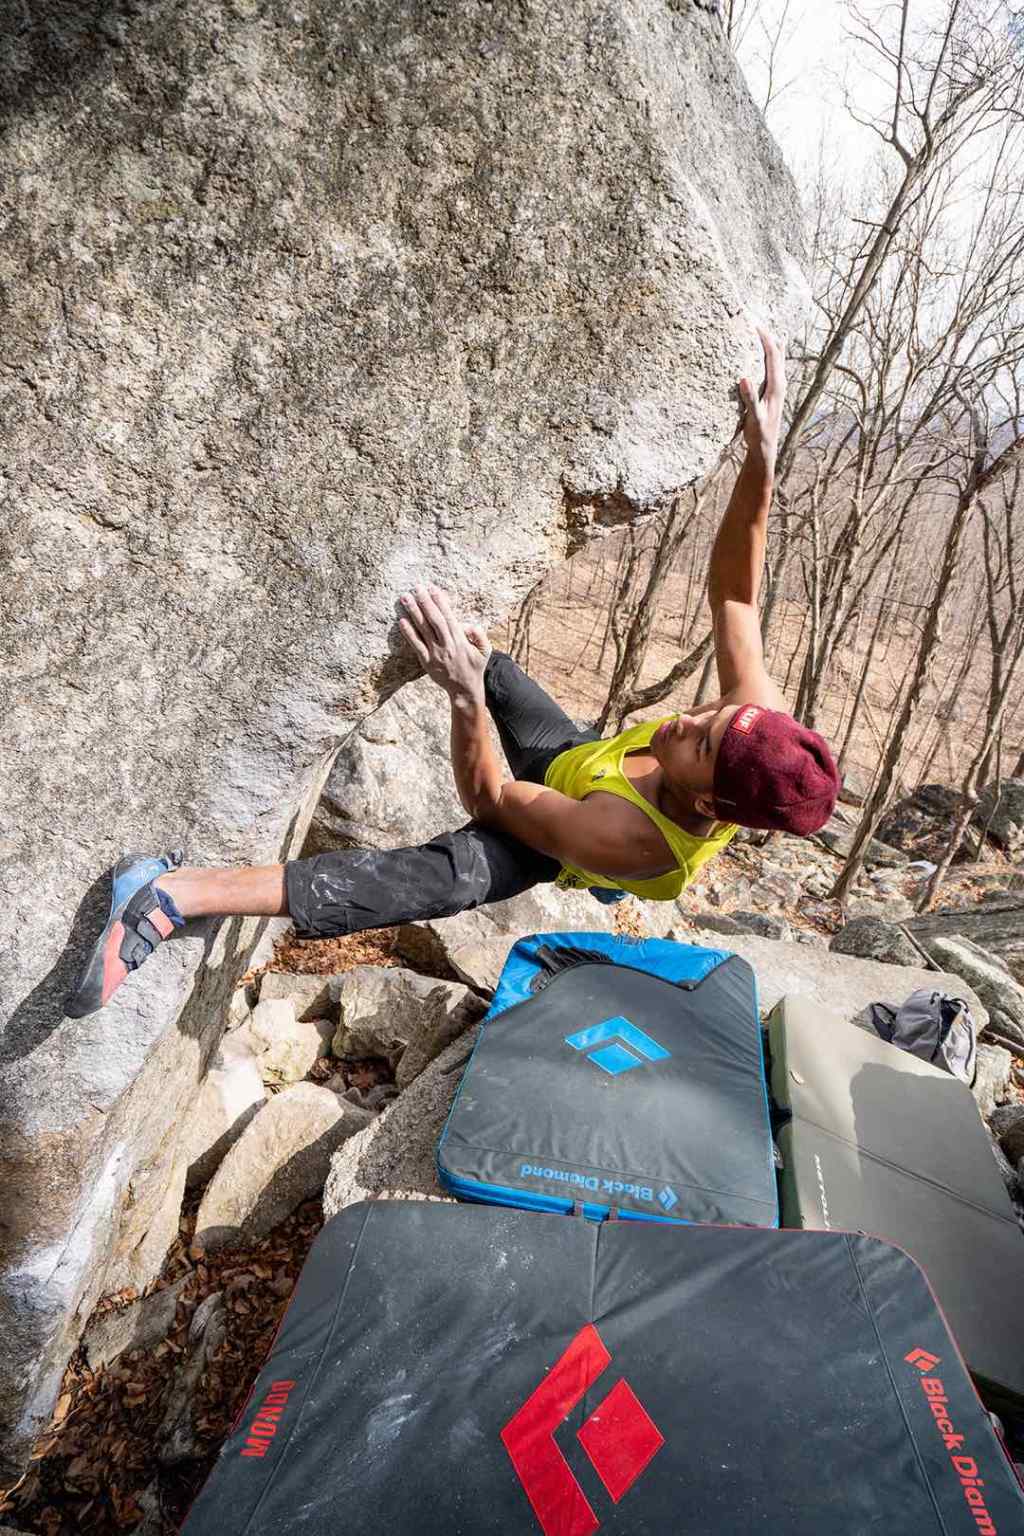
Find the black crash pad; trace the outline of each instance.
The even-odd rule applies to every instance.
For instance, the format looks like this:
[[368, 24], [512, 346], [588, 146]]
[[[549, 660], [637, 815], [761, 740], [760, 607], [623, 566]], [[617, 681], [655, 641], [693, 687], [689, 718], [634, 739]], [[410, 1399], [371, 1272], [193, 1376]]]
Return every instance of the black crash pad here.
[[462, 1198], [548, 1210], [570, 1210], [575, 1203], [596, 1220], [616, 1209], [623, 1218], [777, 1226], [778, 1204], [755, 977], [747, 962], [727, 952], [662, 940], [634, 940], [598, 933], [549, 933], [522, 939], [512, 948], [441, 1139], [437, 1163], [443, 1185]]
[[802, 999], [782, 999], [770, 1016], [771, 1086], [775, 1104], [793, 1117], [776, 1135], [784, 1163], [781, 1182], [784, 1225], [866, 1231], [900, 1244], [923, 1266], [970, 1367], [990, 1404], [1018, 1411], [1024, 1406], [1024, 1240], [997, 1169], [987, 1132], [970, 1089], [951, 1075]]
[[329, 1222], [314, 1244], [270, 1358], [184, 1528], [185, 1536], [360, 1536], [458, 1533], [462, 1536], [587, 1536], [598, 1530], [623, 1536], [746, 1536], [752, 1532], [806, 1536], [959, 1536], [1024, 1530], [1024, 1497], [921, 1274], [906, 1254], [878, 1240], [832, 1233], [588, 1221], [498, 1207], [379, 1201], [351, 1207]]

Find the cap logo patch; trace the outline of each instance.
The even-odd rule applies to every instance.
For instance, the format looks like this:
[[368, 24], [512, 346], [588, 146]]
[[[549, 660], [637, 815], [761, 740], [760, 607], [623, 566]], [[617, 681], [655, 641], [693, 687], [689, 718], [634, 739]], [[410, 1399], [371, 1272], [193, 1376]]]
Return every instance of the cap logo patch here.
[[747, 705], [734, 718], [732, 724], [734, 729], [744, 734], [749, 733], [762, 711], [757, 705]]

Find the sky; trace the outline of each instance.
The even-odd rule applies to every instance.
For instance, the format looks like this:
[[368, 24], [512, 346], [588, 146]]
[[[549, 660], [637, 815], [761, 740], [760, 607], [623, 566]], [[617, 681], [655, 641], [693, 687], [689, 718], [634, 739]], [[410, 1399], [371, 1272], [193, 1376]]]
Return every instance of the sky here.
[[[822, 137], [826, 140], [828, 159], [853, 173], [877, 147], [878, 140], [870, 130], [858, 126], [844, 108], [844, 86], [862, 114], [891, 98], [889, 91], [873, 77], [868, 55], [850, 41], [848, 0], [789, 0], [786, 26], [778, 53], [776, 76], [785, 86], [768, 108], [767, 121], [795, 173], [816, 160]], [[749, 29], [738, 53], [755, 98], [763, 107], [767, 74], [765, 59], [767, 48], [763, 31], [755, 24]], [[786, 0], [758, 0], [758, 12], [772, 33], [786, 8]], [[945, 0], [914, 0], [914, 19], [923, 21], [945, 11]], [[865, 0], [864, 9], [875, 15], [896, 8], [876, 0]]]

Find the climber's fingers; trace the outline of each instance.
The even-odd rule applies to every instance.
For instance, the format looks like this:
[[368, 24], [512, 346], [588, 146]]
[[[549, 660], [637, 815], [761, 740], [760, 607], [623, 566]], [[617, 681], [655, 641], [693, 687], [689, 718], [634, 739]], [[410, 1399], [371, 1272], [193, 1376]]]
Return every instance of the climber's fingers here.
[[470, 623], [464, 626], [465, 634], [467, 638], [474, 647], [486, 660], [490, 657], [492, 649], [491, 644], [485, 630], [478, 625]]
[[443, 644], [450, 644], [454, 637], [454, 625], [450, 623], [446, 614], [439, 604], [435, 595], [441, 591], [437, 588], [429, 588], [423, 585], [418, 585], [415, 589], [415, 599], [423, 621], [421, 628], [427, 625], [437, 640]]
[[450, 598], [445, 590], [435, 585], [430, 585], [427, 590], [432, 598], [436, 607], [443, 616], [447, 625], [449, 635], [453, 636], [461, 633], [464, 627], [458, 619], [452, 607]]
[[421, 665], [425, 667], [430, 659], [428, 647], [424, 643], [410, 619], [404, 617], [399, 620], [399, 628], [415, 654]]
[[765, 384], [763, 393], [770, 402], [780, 401], [785, 391], [785, 366], [783, 352], [776, 339], [763, 327], [758, 326], [758, 333], [763, 346], [765, 361]]

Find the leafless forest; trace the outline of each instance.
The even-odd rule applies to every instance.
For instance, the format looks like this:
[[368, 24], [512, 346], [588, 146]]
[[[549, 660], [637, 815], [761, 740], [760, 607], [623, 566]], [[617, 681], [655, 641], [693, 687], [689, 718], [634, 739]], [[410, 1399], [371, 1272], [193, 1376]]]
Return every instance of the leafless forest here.
[[[877, 146], [857, 178], [835, 178], [825, 145], [801, 188], [808, 217], [813, 310], [803, 333], [786, 338], [789, 388], [762, 605], [762, 628], [770, 669], [797, 717], [826, 734], [845, 773], [865, 795], [860, 830], [834, 895], [844, 898], [860, 867], [864, 847], [891, 801], [922, 782], [939, 781], [964, 791], [964, 813], [922, 903], [933, 903], [984, 785], [1024, 773], [1024, 300], [1024, 25], [1002, 0], [943, 0], [924, 22], [908, 0], [866, 13], [846, 6], [849, 46], [867, 58], [884, 90], [884, 106], [868, 119], [846, 105]], [[682, 494], [666, 513], [581, 554], [531, 593], [502, 638], [572, 712], [610, 727], [717, 694], [703, 585], [714, 531], [737, 464], [731, 452], [704, 484]], [[768, 109], [783, 84], [793, 25], [791, 4], [736, 0], [724, 8], [727, 28]]]

